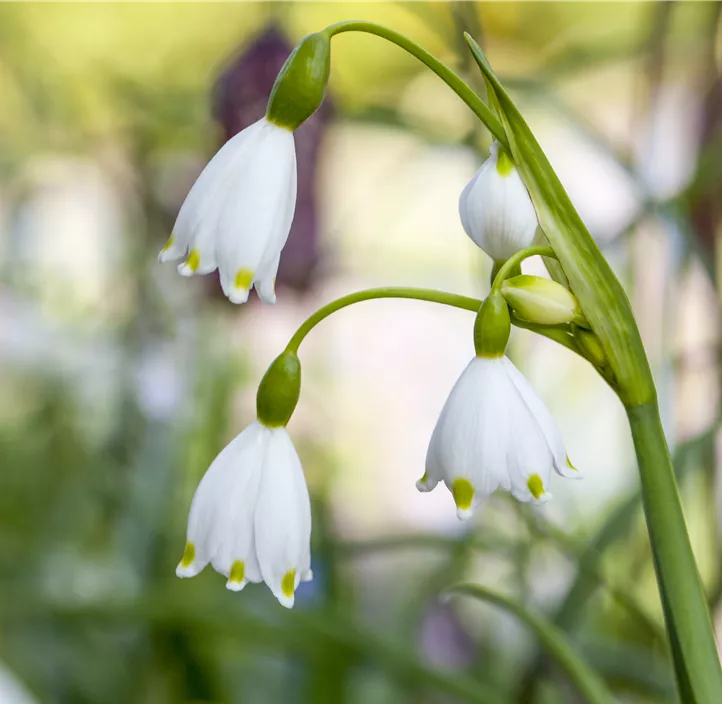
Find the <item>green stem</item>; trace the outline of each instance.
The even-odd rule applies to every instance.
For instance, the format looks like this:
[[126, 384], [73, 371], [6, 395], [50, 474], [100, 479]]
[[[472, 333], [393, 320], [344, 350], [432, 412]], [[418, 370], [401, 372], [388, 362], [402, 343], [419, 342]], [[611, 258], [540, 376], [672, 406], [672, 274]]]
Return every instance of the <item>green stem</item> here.
[[627, 410], [639, 466], [644, 507], [657, 577], [663, 602], [665, 617], [674, 655], [680, 689], [686, 704], [703, 704], [722, 701], [722, 671], [703, 588], [686, 528], [682, 507], [655, 399], [646, 404], [628, 407]]
[[537, 255], [546, 257], [557, 258], [552, 247], [545, 245], [536, 245], [521, 250], [505, 261], [497, 271], [492, 284], [492, 291], [500, 291], [503, 281], [511, 275], [515, 268], [519, 266], [524, 259]]
[[296, 353], [301, 343], [308, 333], [319, 323], [331, 314], [356, 303], [368, 300], [385, 298], [412, 299], [442, 304], [474, 312], [478, 311], [482, 303], [480, 300], [468, 297], [435, 290], [407, 287], [386, 287], [363, 290], [344, 296], [322, 307], [313, 314], [300, 326], [287, 345], [287, 350]]
[[508, 150], [508, 141], [501, 124], [482, 100], [458, 75], [442, 62], [420, 46], [405, 36], [386, 27], [374, 23], [361, 21], [347, 21], [328, 26], [324, 31], [330, 38], [344, 32], [356, 31], [372, 34], [392, 42], [412, 55], [424, 64], [438, 76], [458, 95], [486, 126], [495, 138]]
[[544, 325], [524, 320], [511, 313], [511, 323], [517, 327], [529, 330], [552, 340], [574, 352], [586, 360], [589, 361], [584, 355], [571, 331], [570, 325]]
[[[385, 287], [359, 291], [340, 298], [322, 307], [309, 317], [297, 330], [287, 345], [287, 350], [296, 353], [302, 341], [315, 326], [331, 314], [349, 306], [363, 301], [384, 298], [412, 299], [443, 304], [477, 313], [482, 304], [481, 300], [459, 295], [433, 290], [408, 287]], [[556, 326], [540, 325], [522, 320], [512, 315], [511, 322], [517, 327], [529, 330], [546, 337], [565, 347], [586, 359], [576, 342], [568, 326]], [[532, 256], [535, 252], [526, 256]]]
[[589, 704], [612, 704], [613, 700], [603, 681], [580, 656], [575, 648], [561, 631], [545, 619], [519, 603], [482, 585], [472, 584], [459, 584], [449, 588], [446, 593], [458, 593], [468, 595], [499, 606], [515, 615], [532, 630], [548, 652], [563, 669]]

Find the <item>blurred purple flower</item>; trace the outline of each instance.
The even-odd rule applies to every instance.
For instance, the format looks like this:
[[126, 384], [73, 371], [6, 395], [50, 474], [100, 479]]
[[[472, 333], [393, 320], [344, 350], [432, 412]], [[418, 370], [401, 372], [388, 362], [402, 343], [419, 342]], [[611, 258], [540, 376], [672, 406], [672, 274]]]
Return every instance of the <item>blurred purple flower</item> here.
[[706, 260], [707, 268], [711, 273], [714, 269], [715, 249], [719, 235], [719, 226], [722, 221], [722, 204], [719, 197], [719, 190], [722, 179], [722, 102], [722, 76], [717, 73], [713, 57], [710, 57], [710, 69], [716, 73], [703, 102], [698, 141], [697, 173], [688, 187], [682, 204], [687, 206], [692, 227], [692, 234], [698, 245], [698, 254]]
[[473, 662], [475, 657], [475, 643], [460, 622], [456, 614], [450, 605], [437, 601], [429, 607], [422, 624], [420, 639], [421, 650], [429, 661], [436, 666], [443, 669], [463, 669], [470, 666]]
[[[212, 99], [213, 115], [223, 129], [224, 142], [263, 116], [265, 112], [267, 101], [277, 75], [293, 48], [279, 28], [272, 25], [232, 58], [215, 83]], [[302, 292], [309, 288], [319, 265], [318, 214], [315, 196], [317, 167], [320, 148], [331, 113], [331, 107], [327, 99], [319, 110], [295, 131], [298, 175], [298, 191], [294, 221], [281, 259], [277, 277], [277, 285]]]

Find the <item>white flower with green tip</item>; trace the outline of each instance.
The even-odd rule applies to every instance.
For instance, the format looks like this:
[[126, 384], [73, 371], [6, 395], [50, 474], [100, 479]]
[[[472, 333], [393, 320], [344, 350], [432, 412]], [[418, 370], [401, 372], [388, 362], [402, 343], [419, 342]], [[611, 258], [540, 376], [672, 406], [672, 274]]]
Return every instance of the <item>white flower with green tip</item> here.
[[564, 477], [580, 477], [579, 473], [568, 460], [559, 431], [547, 408], [512, 362], [504, 356], [490, 358], [477, 356], [468, 365], [454, 386], [442, 410], [431, 439], [427, 454], [425, 475], [416, 484], [420, 491], [427, 492], [443, 481], [454, 497], [458, 517], [463, 520], [469, 518], [477, 505], [499, 488], [512, 493], [520, 501], [541, 503], [551, 498], [548, 488], [552, 468]]
[[300, 462], [290, 437], [284, 427], [267, 427], [256, 420], [243, 431], [216, 457], [199, 484], [192, 502], [188, 521], [186, 549], [175, 573], [180, 577], [194, 577], [210, 563], [215, 570], [227, 577], [226, 588], [238, 592], [249, 582], [265, 582], [282, 605], [289, 608], [293, 606], [295, 590], [300, 582], [311, 580], [310, 557], [311, 515], [309, 494]]
[[287, 240], [294, 214], [297, 184], [295, 144], [292, 131], [274, 124], [264, 117], [229, 140], [210, 161], [193, 186], [180, 210], [170, 239], [159, 255], [160, 263], [188, 257], [178, 268], [180, 275], [208, 274], [218, 268], [223, 292], [233, 303], [245, 303], [252, 285], [256, 287], [260, 299], [266, 303], [275, 303], [275, 280], [281, 252]]
[[463, 190], [459, 202], [459, 212], [465, 232], [480, 248], [496, 261], [503, 261], [532, 244], [537, 226], [537, 216], [528, 193], [511, 159], [498, 143], [494, 142], [491, 147], [491, 154]]

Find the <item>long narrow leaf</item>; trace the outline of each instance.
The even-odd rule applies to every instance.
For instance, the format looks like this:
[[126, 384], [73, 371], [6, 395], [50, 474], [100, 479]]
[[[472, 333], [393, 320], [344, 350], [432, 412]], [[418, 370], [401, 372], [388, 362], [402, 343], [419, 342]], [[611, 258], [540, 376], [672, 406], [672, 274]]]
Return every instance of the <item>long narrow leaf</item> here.
[[480, 585], [470, 584], [460, 584], [451, 587], [448, 592], [468, 595], [499, 606], [515, 615], [533, 631], [548, 652], [566, 673], [589, 704], [611, 704], [613, 699], [602, 680], [579, 655], [560, 630], [555, 627], [548, 621], [512, 599]]

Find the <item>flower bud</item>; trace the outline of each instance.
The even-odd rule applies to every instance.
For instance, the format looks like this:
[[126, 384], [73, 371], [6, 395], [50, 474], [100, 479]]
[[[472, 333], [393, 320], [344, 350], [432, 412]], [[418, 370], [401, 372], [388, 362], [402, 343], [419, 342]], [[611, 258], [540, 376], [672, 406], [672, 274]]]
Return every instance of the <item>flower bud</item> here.
[[608, 362], [607, 358], [600, 341], [596, 334], [590, 330], [578, 329], [575, 334], [575, 336], [584, 354], [591, 363], [598, 368], [602, 368], [607, 366]]
[[484, 301], [477, 316], [474, 327], [474, 343], [477, 356], [488, 358], [495, 358], [503, 356], [507, 345], [510, 333], [510, 317], [507, 303], [503, 296], [497, 291], [492, 290], [490, 294]]
[[281, 127], [294, 130], [317, 110], [323, 101], [327, 86], [330, 70], [330, 40], [327, 34], [316, 33], [307, 36], [298, 44], [286, 61], [277, 78], [268, 101], [266, 116], [269, 121]]
[[465, 232], [476, 244], [494, 260], [505, 261], [517, 252], [532, 245], [537, 225], [537, 217], [529, 195], [510, 157], [496, 141], [491, 148], [491, 154], [464, 189], [459, 199], [459, 212]]
[[294, 352], [286, 350], [272, 362], [261, 381], [257, 394], [257, 418], [265, 426], [270, 428], [286, 426], [294, 411], [300, 395], [301, 377], [301, 368], [299, 359]]
[[587, 327], [588, 325], [580, 309], [578, 300], [569, 290], [552, 280], [540, 277], [528, 275], [520, 275], [507, 279], [502, 284], [501, 291], [507, 302], [518, 317], [529, 322], [549, 325], [571, 323]]

